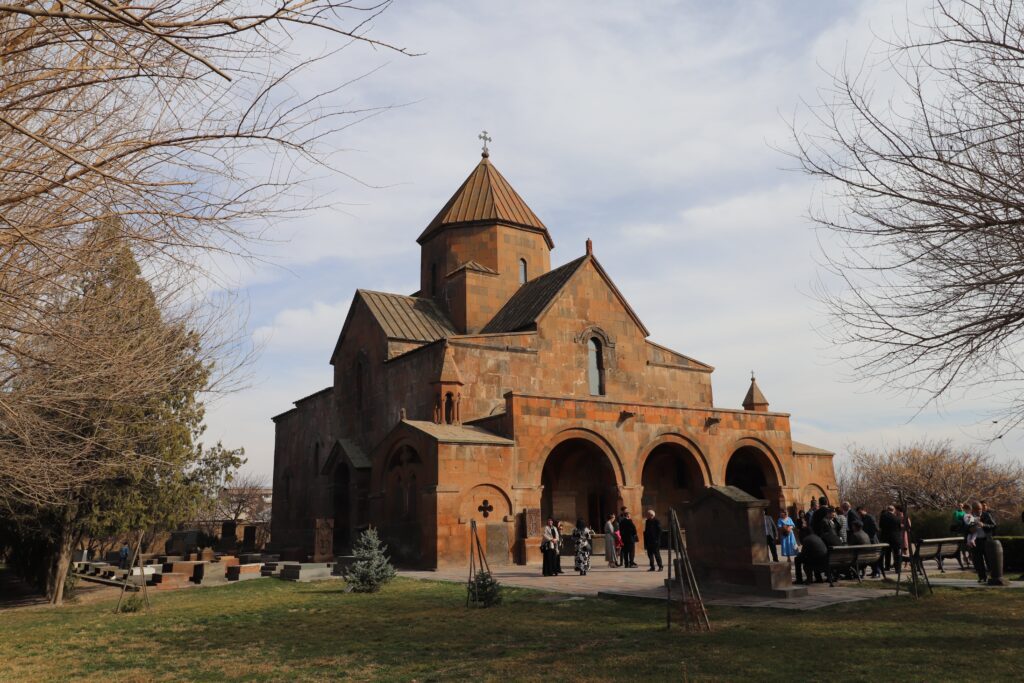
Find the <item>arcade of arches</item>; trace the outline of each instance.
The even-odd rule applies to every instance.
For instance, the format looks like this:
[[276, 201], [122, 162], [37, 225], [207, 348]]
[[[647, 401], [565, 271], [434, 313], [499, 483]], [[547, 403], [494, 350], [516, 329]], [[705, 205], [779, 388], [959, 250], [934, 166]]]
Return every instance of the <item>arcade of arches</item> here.
[[[542, 485], [541, 514], [544, 519], [553, 518], [572, 525], [579, 517], [600, 532], [608, 515], [618, 511], [624, 502], [611, 460], [599, 447], [587, 440], [576, 438], [561, 442], [551, 450], [542, 471]], [[636, 515], [652, 508], [662, 520], [666, 520], [670, 507], [679, 511], [708, 485], [697, 456], [681, 443], [669, 442], [659, 444], [650, 450], [642, 468], [642, 510], [632, 512]], [[725, 471], [725, 484], [735, 486], [755, 497], [769, 501], [769, 509], [776, 515], [779, 511], [779, 483], [768, 456], [756, 447], [742, 446], [732, 453]]]

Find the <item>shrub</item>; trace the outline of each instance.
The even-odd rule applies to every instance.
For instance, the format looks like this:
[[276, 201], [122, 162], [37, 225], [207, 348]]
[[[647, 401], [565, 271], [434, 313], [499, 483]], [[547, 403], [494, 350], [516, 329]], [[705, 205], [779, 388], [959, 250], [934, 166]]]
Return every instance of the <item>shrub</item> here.
[[128, 596], [126, 599], [121, 602], [119, 610], [120, 613], [133, 613], [141, 611], [144, 605], [144, 602], [141, 596], [136, 593]]
[[501, 591], [501, 584], [488, 572], [482, 571], [477, 573], [473, 581], [468, 587], [470, 599], [471, 603], [484, 608], [500, 605], [502, 600]]
[[353, 550], [355, 560], [348, 568], [345, 575], [350, 591], [370, 593], [378, 591], [382, 585], [394, 578], [395, 570], [386, 554], [386, 547], [380, 541], [375, 529], [369, 528], [360, 535]]

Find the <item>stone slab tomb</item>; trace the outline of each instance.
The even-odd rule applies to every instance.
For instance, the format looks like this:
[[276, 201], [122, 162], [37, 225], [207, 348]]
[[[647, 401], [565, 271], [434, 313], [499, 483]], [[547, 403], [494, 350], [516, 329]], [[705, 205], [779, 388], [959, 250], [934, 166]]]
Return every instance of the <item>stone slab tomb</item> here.
[[755, 498], [738, 488], [731, 486], [713, 486], [705, 489], [688, 505], [683, 508], [683, 520], [686, 549], [698, 581], [720, 590], [736, 590], [780, 597], [800, 597], [808, 593], [805, 587], [793, 586], [789, 566], [786, 562], [767, 563], [768, 551], [764, 527], [764, 513], [768, 505], [768, 501]]

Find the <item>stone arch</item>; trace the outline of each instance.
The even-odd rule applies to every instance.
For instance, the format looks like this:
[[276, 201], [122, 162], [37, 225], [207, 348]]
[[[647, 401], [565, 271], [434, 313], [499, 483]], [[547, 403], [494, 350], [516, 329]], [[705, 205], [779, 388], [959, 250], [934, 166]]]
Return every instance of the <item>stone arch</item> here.
[[778, 485], [783, 486], [787, 484], [787, 479], [785, 471], [780, 461], [773, 448], [760, 439], [752, 437], [746, 437], [738, 440], [731, 448], [732, 454], [745, 447], [749, 447], [760, 451], [770, 466], [773, 475]]
[[420, 488], [425, 478], [424, 461], [413, 443], [403, 439], [394, 445], [384, 460], [379, 482], [383, 491], [384, 522], [382, 526], [382, 536], [396, 561], [404, 563], [417, 563], [422, 559], [423, 531], [419, 512], [423, 507], [420, 503]]
[[547, 442], [542, 449], [543, 457], [542, 468], [553, 450], [560, 444], [571, 439], [578, 439], [589, 441], [602, 451], [611, 463], [619, 485], [629, 485], [631, 480], [627, 475], [625, 468], [617, 452], [611, 443], [602, 435], [592, 430], [580, 427], [576, 427], [561, 430]]
[[331, 475], [331, 482], [330, 486], [334, 519], [333, 544], [336, 554], [347, 554], [351, 549], [352, 535], [352, 472], [347, 462], [337, 462]]
[[512, 517], [512, 506], [511, 499], [502, 488], [493, 484], [478, 484], [463, 495], [460, 505], [460, 520], [476, 520], [478, 538], [485, 549], [489, 564], [503, 566], [511, 563], [514, 538], [514, 529], [510, 521]]
[[801, 494], [801, 500], [795, 502], [801, 507], [809, 504], [812, 499], [817, 500], [823, 496], [828, 498], [828, 494], [824, 487], [814, 483], [810, 483], [804, 487]]
[[595, 337], [599, 339], [604, 347], [611, 349], [615, 347], [615, 342], [614, 338], [602, 328], [596, 325], [588, 325], [576, 335], [574, 339], [577, 343], [584, 344], [590, 339]]
[[701, 447], [690, 437], [674, 432], [665, 432], [641, 448], [637, 461], [639, 465], [638, 472], [642, 472], [653, 450], [663, 444], [676, 444], [689, 451], [699, 467], [703, 485], [708, 486], [715, 484], [713, 472]]
[[770, 513], [775, 516], [784, 504], [781, 486], [783, 482], [780, 468], [768, 449], [759, 441], [752, 439], [744, 439], [736, 444], [726, 464], [724, 480], [726, 485], [734, 486], [743, 490], [756, 498], [768, 500]]
[[706, 461], [698, 448], [688, 439], [677, 434], [665, 434], [648, 444], [639, 460], [642, 491], [641, 503], [643, 510], [653, 509], [662, 520], [668, 519], [668, 508], [675, 508], [677, 512], [699, 492], [709, 485], [710, 479]]
[[[492, 484], [478, 484], [468, 491], [463, 498], [460, 507], [460, 517], [467, 519], [477, 519], [478, 524], [491, 523], [503, 521], [505, 517], [512, 515], [512, 504], [510, 498], [500, 486]], [[486, 500], [487, 506], [483, 505]]]
[[[603, 441], [584, 430], [572, 430], [571, 435], [564, 433], [547, 452], [541, 471], [541, 506], [542, 516], [555, 518], [571, 524], [581, 517], [595, 528], [602, 528], [604, 518], [617, 510], [621, 503], [621, 464]], [[617, 474], [616, 463], [620, 468]]]

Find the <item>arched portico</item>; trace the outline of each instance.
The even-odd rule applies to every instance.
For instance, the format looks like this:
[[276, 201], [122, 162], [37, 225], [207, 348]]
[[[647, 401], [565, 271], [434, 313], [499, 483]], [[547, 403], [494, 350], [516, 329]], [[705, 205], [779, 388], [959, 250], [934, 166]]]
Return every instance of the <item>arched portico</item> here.
[[772, 457], [766, 449], [754, 443], [746, 443], [739, 446], [731, 455], [726, 466], [725, 477], [726, 485], [737, 487], [754, 497], [769, 500], [769, 513], [777, 516], [783, 504], [781, 497], [781, 476]]
[[603, 529], [603, 520], [619, 508], [621, 499], [619, 488], [620, 480], [617, 475], [613, 460], [598, 443], [593, 440], [575, 435], [560, 441], [551, 449], [545, 460], [541, 477], [543, 489], [541, 497], [541, 512], [543, 518], [554, 518], [572, 524], [581, 517], [596, 530]]
[[708, 484], [709, 480], [705, 462], [693, 446], [680, 437], [664, 436], [649, 446], [643, 460], [641, 482], [643, 487], [642, 504], [644, 510], [653, 509], [661, 520], [668, 520], [668, 508], [674, 508], [677, 512]]

